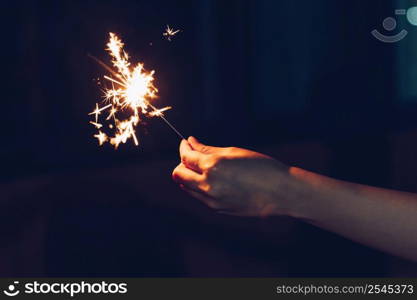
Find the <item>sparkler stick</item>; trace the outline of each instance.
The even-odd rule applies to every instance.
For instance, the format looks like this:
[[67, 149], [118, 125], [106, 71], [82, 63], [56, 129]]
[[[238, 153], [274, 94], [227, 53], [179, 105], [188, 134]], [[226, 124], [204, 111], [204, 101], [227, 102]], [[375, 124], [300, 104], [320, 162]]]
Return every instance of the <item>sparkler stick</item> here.
[[[139, 142], [136, 136], [135, 128], [138, 124], [142, 115], [146, 115], [150, 117], [156, 116], [161, 118], [180, 138], [185, 139], [183, 135], [165, 118], [163, 112], [172, 108], [170, 107], [159, 109], [149, 102], [155, 98], [158, 91], [153, 83], [154, 77], [153, 78], [154, 71], [147, 72], [141, 63], [132, 68], [130, 63], [128, 54], [123, 50], [124, 43], [114, 34], [110, 32], [110, 39], [107, 45], [107, 50], [111, 56], [114, 69], [110, 67], [100, 60], [93, 56], [88, 55], [108, 71], [112, 75], [103, 77], [110, 82], [112, 87], [104, 89], [105, 95], [104, 105], [100, 107], [97, 102], [96, 108], [90, 115], [94, 115], [95, 121], [89, 122], [98, 129], [98, 134], [94, 135], [98, 140], [100, 145], [109, 142], [117, 148], [122, 143], [126, 143], [131, 137], [137, 146]], [[104, 112], [108, 113], [106, 120], [112, 120], [113, 124], [109, 124], [109, 128], [115, 131], [114, 136], [110, 137], [105, 133], [100, 130], [103, 126], [99, 121], [99, 115]], [[122, 119], [118, 114], [122, 111], [129, 116]], [[151, 107], [152, 111], [148, 110]]]
[[[159, 116], [177, 135], [182, 139], [186, 140], [186, 139], [171, 123], [164, 117], [165, 116], [161, 114], [160, 116], [159, 114]], [[158, 111], [157, 110], [153, 105], [149, 104], [152, 109], [154, 109], [154, 111]]]

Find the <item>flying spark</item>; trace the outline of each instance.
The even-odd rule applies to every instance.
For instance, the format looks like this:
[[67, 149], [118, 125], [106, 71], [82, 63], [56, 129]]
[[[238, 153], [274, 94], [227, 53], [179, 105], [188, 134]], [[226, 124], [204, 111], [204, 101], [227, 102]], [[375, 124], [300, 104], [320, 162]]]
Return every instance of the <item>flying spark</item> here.
[[103, 145], [108, 139], [107, 135], [104, 133], [100, 131], [99, 132], [99, 133], [93, 136], [96, 137], [98, 139], [99, 143], [99, 145]]
[[167, 27], [164, 33], [163, 32], [163, 36], [167, 38], [168, 41], [172, 41], [172, 39], [176, 34], [180, 32], [180, 30], [174, 30], [174, 29], [169, 27], [169, 25], [167, 25]]

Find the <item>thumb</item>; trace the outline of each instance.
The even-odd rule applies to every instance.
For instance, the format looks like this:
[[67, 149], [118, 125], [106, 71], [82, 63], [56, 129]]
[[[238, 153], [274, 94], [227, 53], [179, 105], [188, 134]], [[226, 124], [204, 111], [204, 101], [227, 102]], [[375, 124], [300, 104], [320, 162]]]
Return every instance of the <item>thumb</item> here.
[[188, 142], [194, 150], [200, 152], [204, 153], [208, 153], [212, 152], [215, 148], [215, 147], [208, 146], [203, 144], [196, 139], [195, 137], [191, 136], [188, 138]]

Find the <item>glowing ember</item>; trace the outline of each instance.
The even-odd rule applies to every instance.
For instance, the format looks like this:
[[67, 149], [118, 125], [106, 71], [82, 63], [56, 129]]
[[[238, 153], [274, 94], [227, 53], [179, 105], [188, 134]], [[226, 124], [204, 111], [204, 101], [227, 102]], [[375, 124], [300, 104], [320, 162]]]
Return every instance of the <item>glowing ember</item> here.
[[181, 31], [179, 30], [175, 30], [169, 27], [169, 25], [167, 25], [167, 27], [164, 33], [163, 32], [163, 36], [167, 38], [168, 41], [171, 41], [174, 36]]
[[[155, 108], [149, 101], [157, 97], [158, 89], [153, 85], [154, 77], [154, 71], [149, 72], [145, 70], [143, 64], [139, 63], [135, 67], [131, 67], [128, 54], [123, 49], [124, 43], [114, 34], [110, 32], [110, 38], [106, 49], [112, 57], [111, 61], [115, 71], [100, 61], [97, 61], [111, 73], [103, 77], [111, 83], [111, 88], [104, 89], [105, 96], [102, 107], [97, 103], [94, 111], [89, 114], [94, 116], [94, 121], [89, 122], [98, 129], [98, 134], [94, 135], [98, 140], [100, 145], [109, 142], [117, 148], [122, 143], [126, 143], [128, 139], [132, 138], [135, 144], [139, 144], [134, 127], [141, 121], [140, 115], [163, 117], [163, 112], [171, 108], [169, 107], [159, 109]], [[99, 130], [104, 126], [99, 121], [99, 116], [103, 113], [107, 114], [105, 120], [114, 122], [108, 126], [114, 130], [114, 136], [110, 136]], [[126, 116], [122, 119], [119, 115]]]

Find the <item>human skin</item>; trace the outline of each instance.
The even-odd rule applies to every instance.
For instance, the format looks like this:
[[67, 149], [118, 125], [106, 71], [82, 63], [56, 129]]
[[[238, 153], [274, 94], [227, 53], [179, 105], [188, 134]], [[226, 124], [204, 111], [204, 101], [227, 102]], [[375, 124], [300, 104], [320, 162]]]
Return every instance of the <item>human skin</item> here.
[[204, 145], [191, 136], [187, 141], [183, 140], [180, 145], [181, 162], [173, 172], [173, 179], [187, 192], [218, 212], [238, 216], [264, 217], [269, 216], [292, 216], [360, 243], [417, 262], [417, 195], [408, 193], [355, 184], [334, 179], [295, 167], [289, 167], [268, 156], [244, 149], [232, 147], [223, 148]]

